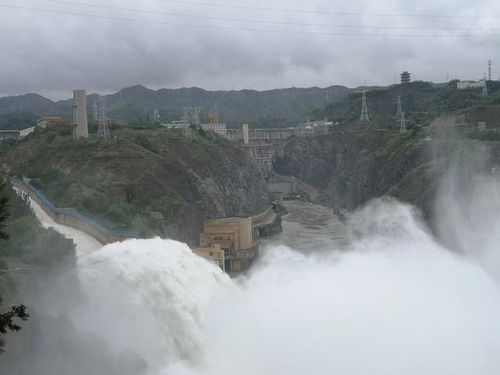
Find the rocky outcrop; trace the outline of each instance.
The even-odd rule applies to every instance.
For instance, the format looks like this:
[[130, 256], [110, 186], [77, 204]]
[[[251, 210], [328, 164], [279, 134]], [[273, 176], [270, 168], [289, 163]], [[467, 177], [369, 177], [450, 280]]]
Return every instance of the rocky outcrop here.
[[75, 141], [67, 136], [54, 135], [54, 130], [41, 131], [21, 143], [9, 153], [4, 161], [11, 173], [32, 178], [32, 182], [51, 200], [60, 207], [71, 207], [102, 222], [112, 229], [135, 230], [145, 236], [159, 235], [197, 244], [202, 225], [203, 219], [230, 216], [247, 216], [268, 200], [265, 178], [243, 149], [236, 144], [213, 135], [194, 135], [188, 138], [174, 131], [147, 131], [118, 133], [116, 139], [106, 140], [92, 139]]
[[372, 198], [388, 194], [419, 205], [423, 210], [429, 213], [437, 183], [441, 160], [450, 153], [454, 146], [442, 141], [438, 146], [428, 138], [409, 133], [403, 135], [381, 129], [353, 129], [338, 127], [327, 135], [294, 138], [286, 147], [282, 156], [276, 160], [275, 166], [279, 173], [297, 177], [319, 190], [319, 202], [332, 206], [352, 210]]

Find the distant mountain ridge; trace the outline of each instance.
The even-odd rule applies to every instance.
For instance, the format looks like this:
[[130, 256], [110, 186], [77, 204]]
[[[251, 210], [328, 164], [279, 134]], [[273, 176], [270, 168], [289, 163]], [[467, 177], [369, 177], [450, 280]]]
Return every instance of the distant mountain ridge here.
[[[130, 121], [146, 121], [152, 118], [155, 107], [159, 110], [162, 121], [172, 121], [181, 117], [185, 106], [198, 106], [202, 108], [202, 116], [216, 107], [220, 120], [231, 126], [237, 126], [243, 123], [249, 123], [251, 127], [277, 127], [290, 126], [308, 119], [312, 111], [343, 99], [352, 93], [352, 89], [342, 86], [332, 86], [325, 88], [314, 87], [308, 88], [290, 88], [262, 91], [250, 90], [228, 91], [209, 91], [196, 87], [188, 88], [152, 90], [141, 85], [136, 85], [105, 96], [107, 105], [108, 115], [111, 119], [124, 119]], [[68, 117], [72, 116], [72, 99], [53, 101], [37, 94], [18, 95], [0, 98], [0, 128], [5, 128], [7, 123], [3, 121], [1, 116], [23, 113], [25, 117], [42, 116], [50, 115]], [[96, 94], [91, 94], [87, 96], [89, 116], [91, 115], [93, 102], [100, 97]]]

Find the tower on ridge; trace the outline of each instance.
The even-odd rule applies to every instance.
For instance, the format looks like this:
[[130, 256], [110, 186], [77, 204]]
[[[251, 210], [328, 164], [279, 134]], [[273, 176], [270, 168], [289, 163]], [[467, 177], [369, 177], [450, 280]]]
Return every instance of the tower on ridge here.
[[88, 138], [88, 126], [87, 113], [86, 90], [73, 90], [73, 105], [74, 127], [74, 132], [73, 134], [74, 138]]
[[363, 85], [362, 96], [362, 108], [361, 110], [360, 121], [370, 121], [368, 112], [366, 94], [366, 81], [364, 87]]
[[107, 122], [106, 104], [104, 95], [100, 99], [99, 117], [98, 124], [98, 136], [105, 138], [109, 138], [110, 136], [109, 128]]
[[403, 112], [402, 108], [402, 104], [401, 97], [399, 94], [398, 97], [396, 104], [397, 102], [397, 111], [396, 116], [399, 117], [400, 117], [402, 112]]

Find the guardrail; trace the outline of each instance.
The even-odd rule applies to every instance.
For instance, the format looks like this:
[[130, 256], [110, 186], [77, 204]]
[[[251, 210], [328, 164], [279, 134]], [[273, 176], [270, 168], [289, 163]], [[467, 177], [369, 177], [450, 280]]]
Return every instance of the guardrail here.
[[267, 209], [267, 210], [260, 214], [252, 217], [252, 226], [254, 226], [254, 227], [262, 224], [267, 221], [274, 215], [274, 211], [272, 207], [271, 207]]
[[29, 183], [25, 181], [15, 178], [11, 178], [12, 185], [25, 193], [39, 205], [47, 215], [49, 215], [55, 222], [75, 228], [84, 232], [93, 237], [102, 244], [110, 243], [138, 237], [138, 233], [129, 231], [119, 231], [109, 229], [97, 221], [81, 214], [74, 210], [65, 208], [60, 208], [55, 205], [41, 192]]

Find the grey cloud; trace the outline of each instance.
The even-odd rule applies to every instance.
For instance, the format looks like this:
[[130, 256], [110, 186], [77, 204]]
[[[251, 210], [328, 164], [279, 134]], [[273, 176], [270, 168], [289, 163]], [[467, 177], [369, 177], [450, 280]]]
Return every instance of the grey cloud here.
[[[390, 84], [394, 74], [409, 68], [419, 79], [442, 81], [447, 73], [464, 78], [475, 78], [482, 75], [488, 58], [495, 60], [498, 55], [497, 38], [395, 37], [369, 37], [275, 33], [206, 29], [90, 18], [4, 9], [0, 9], [0, 95], [39, 92], [59, 96], [75, 87], [84, 87], [91, 91], [107, 92], [140, 83], [156, 88], [165, 87], [198, 86], [208, 89], [235, 89], [248, 88], [265, 89], [277, 87], [341, 84], [359, 86], [365, 77], [373, 84]], [[197, 7], [151, 0], [139, 2], [113, 0], [99, 3], [114, 6], [206, 15], [316, 24], [373, 25], [423, 27], [495, 27], [497, 19], [493, 18], [448, 18], [352, 17], [323, 14], [294, 14]], [[441, 2], [426, 0], [415, 2], [387, 0], [353, 2], [317, 0], [313, 2], [276, 0], [271, 6], [266, 0], [242, 1], [237, 4], [295, 9], [323, 9], [384, 14], [405, 13], [462, 15], [467, 14], [500, 14], [500, 4], [492, 0], [480, 3], [460, 0]], [[274, 24], [239, 24], [214, 20], [176, 18], [54, 4], [41, 0], [10, 1], [11, 4], [31, 7], [184, 23], [198, 22], [214, 26], [269, 29], [301, 28]], [[310, 26], [307, 31], [333, 31], [338, 30]], [[365, 32], [369, 30], [346, 29], [350, 32]], [[426, 31], [412, 30], [408, 33], [422, 33]], [[398, 29], [387, 33], [402, 33]], [[88, 1], [95, 4], [98, 0]]]

